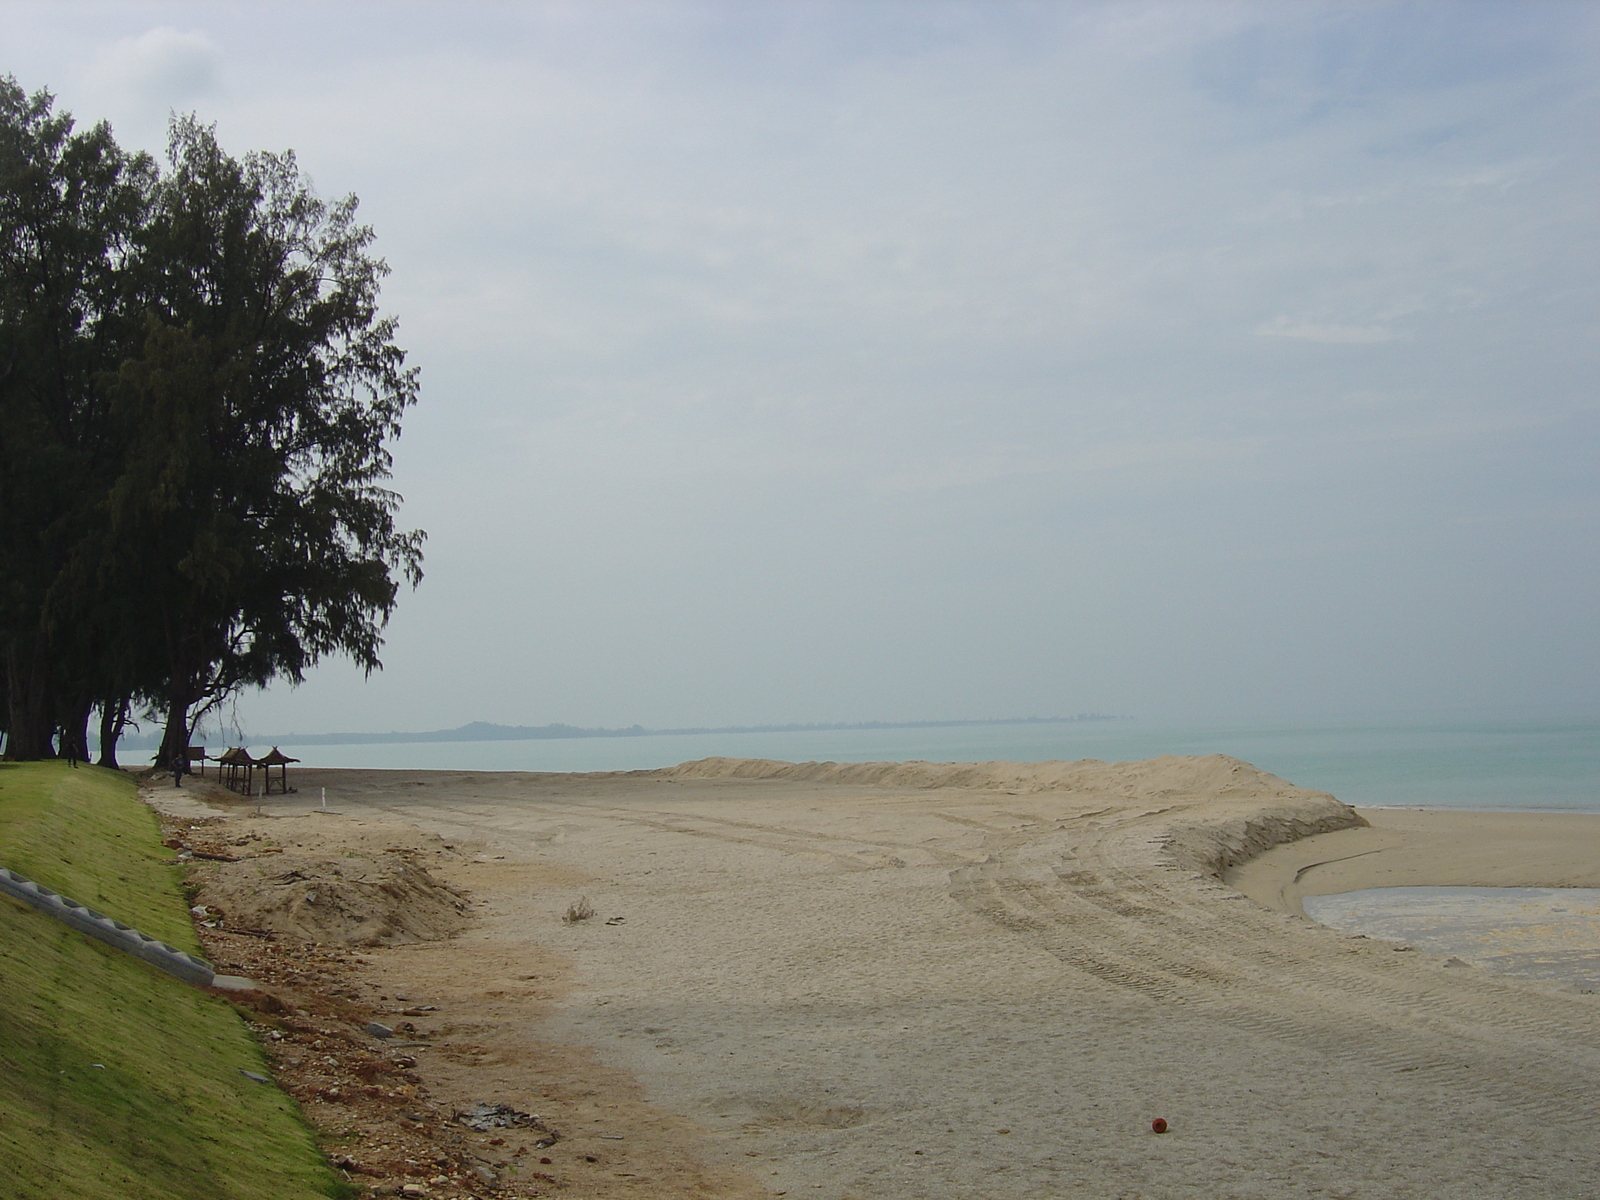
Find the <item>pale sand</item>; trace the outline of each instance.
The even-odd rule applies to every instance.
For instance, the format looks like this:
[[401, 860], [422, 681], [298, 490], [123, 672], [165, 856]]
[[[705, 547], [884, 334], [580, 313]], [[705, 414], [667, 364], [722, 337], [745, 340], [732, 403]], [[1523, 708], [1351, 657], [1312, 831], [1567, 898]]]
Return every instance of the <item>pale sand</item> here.
[[1360, 810], [1370, 827], [1344, 830], [1274, 848], [1226, 874], [1226, 881], [1261, 903], [1303, 916], [1302, 898], [1378, 887], [1411, 886], [1600, 887], [1600, 815], [1583, 813], [1533, 813], [1371, 809]]
[[[676, 1137], [726, 1183], [702, 1194], [878, 1198], [1171, 1197], [1584, 1197], [1600, 1195], [1600, 997], [1475, 970], [1445, 970], [1441, 959], [1317, 927], [1292, 913], [1306, 886], [1334, 891], [1390, 883], [1600, 884], [1600, 817], [1367, 812], [1366, 816], [1224, 757], [1131, 764], [803, 767], [715, 760], [659, 773], [560, 776], [504, 773], [301, 771], [299, 795], [269, 801], [270, 816], [305, 814], [324, 784], [341, 817], [300, 817], [330, 840], [412, 825], [452, 842], [460, 858], [434, 868], [482, 900], [480, 925], [452, 942], [375, 952], [372, 969], [453, 1011], [474, 1011], [485, 1076], [460, 1075], [457, 1087], [514, 1086], [512, 1039], [553, 1039], [597, 1062], [597, 1088], [634, 1078], [658, 1123], [614, 1109], [621, 1137]], [[596, 1178], [581, 1195], [656, 1195], [634, 1180]], [[599, 917], [568, 926], [558, 916], [581, 892]]]

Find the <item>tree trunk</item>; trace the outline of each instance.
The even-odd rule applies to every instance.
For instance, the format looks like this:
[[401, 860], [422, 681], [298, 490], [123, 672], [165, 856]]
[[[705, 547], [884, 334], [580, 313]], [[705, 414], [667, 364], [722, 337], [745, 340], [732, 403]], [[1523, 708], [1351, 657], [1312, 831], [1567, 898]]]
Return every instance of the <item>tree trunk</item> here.
[[85, 697], [76, 701], [68, 711], [60, 735], [60, 754], [74, 762], [89, 762], [87, 735], [88, 723], [93, 704], [92, 699]]
[[175, 686], [168, 698], [168, 714], [162, 742], [157, 759], [157, 765], [164, 769], [169, 768], [177, 756], [186, 756], [189, 739], [188, 714], [192, 701], [187, 691], [181, 691]]
[[12, 761], [31, 761], [55, 757], [51, 742], [53, 730], [49, 662], [42, 639], [34, 638], [21, 645], [15, 639], [7, 645], [8, 726], [5, 758]]
[[103, 702], [101, 710], [100, 729], [100, 754], [97, 765], [112, 769], [119, 769], [116, 754], [117, 743], [127, 723], [130, 698], [124, 697], [119, 699]]

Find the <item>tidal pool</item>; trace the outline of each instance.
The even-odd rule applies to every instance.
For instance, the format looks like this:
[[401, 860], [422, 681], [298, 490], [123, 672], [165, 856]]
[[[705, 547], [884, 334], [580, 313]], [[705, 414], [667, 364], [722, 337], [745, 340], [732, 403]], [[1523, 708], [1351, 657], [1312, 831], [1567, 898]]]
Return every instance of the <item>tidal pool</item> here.
[[1600, 989], [1600, 888], [1426, 887], [1389, 887], [1303, 898], [1303, 907], [1310, 918], [1330, 927], [1406, 943], [1425, 951], [1454, 957], [1474, 967], [1567, 984], [1586, 990]]

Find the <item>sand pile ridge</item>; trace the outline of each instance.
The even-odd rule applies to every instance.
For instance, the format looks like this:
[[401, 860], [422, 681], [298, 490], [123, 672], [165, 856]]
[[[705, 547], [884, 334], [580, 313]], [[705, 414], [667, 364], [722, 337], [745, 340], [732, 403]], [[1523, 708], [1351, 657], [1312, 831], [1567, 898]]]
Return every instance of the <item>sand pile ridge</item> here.
[[850, 763], [824, 762], [793, 763], [767, 759], [709, 758], [687, 762], [657, 773], [670, 778], [723, 779], [776, 779], [833, 784], [873, 785], [900, 788], [963, 788], [1027, 793], [1058, 790], [1104, 792], [1130, 798], [1154, 798], [1183, 795], [1251, 798], [1280, 795], [1316, 795], [1231, 756], [1217, 754], [1202, 756], [1162, 756], [1144, 761], [1107, 763], [1093, 758], [1073, 761], [941, 763], [923, 761]]
[[932, 763], [923, 761], [855, 763], [817, 762], [793, 763], [764, 759], [709, 758], [687, 762], [657, 774], [674, 779], [774, 780], [896, 788], [1002, 791], [1011, 794], [1078, 793], [1124, 804], [1152, 804], [1159, 807], [1148, 816], [1168, 818], [1151, 827], [1142, 824], [1138, 833], [1168, 863], [1214, 877], [1272, 847], [1309, 836], [1368, 824], [1354, 809], [1326, 792], [1302, 788], [1232, 756], [1216, 754], [1201, 756], [1160, 756], [1149, 760], [1109, 763], [1093, 759], [1035, 762]]

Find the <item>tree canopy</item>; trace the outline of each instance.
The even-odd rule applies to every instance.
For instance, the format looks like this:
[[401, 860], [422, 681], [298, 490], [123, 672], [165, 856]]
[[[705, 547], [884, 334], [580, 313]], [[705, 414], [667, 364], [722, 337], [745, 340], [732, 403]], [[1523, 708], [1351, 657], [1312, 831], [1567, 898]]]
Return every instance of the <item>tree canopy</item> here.
[[372, 229], [356, 221], [356, 199], [320, 200], [289, 153], [228, 156], [209, 127], [181, 117], [171, 123], [166, 167], [119, 149], [104, 123], [78, 134], [45, 92], [28, 97], [11, 79], [0, 79], [0, 580], [0, 630], [8, 758], [47, 757], [54, 739], [83, 755], [90, 712], [102, 713], [102, 753], [132, 705], [164, 717], [163, 758], [183, 750], [197, 716], [241, 689], [281, 678], [297, 682], [323, 655], [344, 654], [373, 671], [401, 581], [420, 581], [422, 533], [397, 529], [388, 447], [418, 392], [417, 374], [395, 342], [396, 322], [377, 308], [386, 265], [371, 253]]

